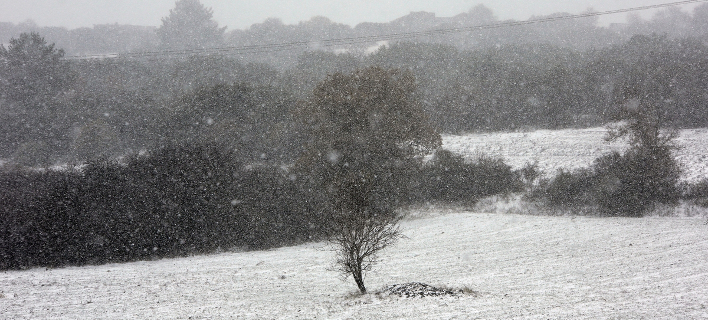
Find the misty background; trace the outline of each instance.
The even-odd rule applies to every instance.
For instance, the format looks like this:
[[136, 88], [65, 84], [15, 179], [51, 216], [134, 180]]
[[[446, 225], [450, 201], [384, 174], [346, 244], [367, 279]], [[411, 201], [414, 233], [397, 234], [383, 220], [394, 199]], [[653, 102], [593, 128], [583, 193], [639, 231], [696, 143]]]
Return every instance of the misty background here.
[[[605, 11], [666, 3], [661, 0], [578, 0], [572, 1], [556, 0], [534, 1], [510, 0], [485, 1], [477, 0], [413, 1], [394, 0], [378, 1], [356, 0], [308, 0], [232, 1], [204, 0], [204, 5], [214, 10], [214, 19], [231, 30], [248, 28], [255, 23], [260, 23], [269, 18], [277, 18], [288, 24], [296, 24], [316, 16], [324, 16], [338, 23], [354, 26], [363, 22], [388, 22], [413, 12], [424, 11], [434, 13], [440, 17], [451, 17], [482, 4], [493, 10], [499, 20], [526, 20], [533, 16], [546, 15], [557, 12], [566, 12], [576, 14], [587, 10]], [[0, 21], [18, 23], [31, 20], [41, 26], [65, 27], [70, 29], [105, 24], [122, 24], [159, 27], [161, 19], [174, 5], [174, 0], [155, 0], [151, 1], [129, 0], [120, 1], [114, 0], [93, 1], [71, 0], [30, 0], [22, 1], [0, 0]], [[599, 23], [604, 26], [614, 23], [626, 22], [626, 14], [615, 14], [601, 17]], [[646, 19], [655, 14], [657, 10], [647, 10], [636, 13]], [[681, 10], [690, 12], [699, 4], [691, 3], [680, 6]]]
[[[6, 44], [23, 33], [34, 32], [65, 53], [59, 94], [50, 98], [52, 107], [35, 108], [4, 102], [3, 124], [0, 158], [46, 165], [86, 160], [99, 155], [112, 157], [186, 139], [230, 139], [249, 151], [248, 162], [274, 158], [287, 163], [297, 157], [299, 132], [292, 120], [299, 101], [307, 98], [317, 83], [334, 72], [348, 72], [371, 65], [412, 70], [418, 82], [420, 98], [428, 115], [441, 133], [538, 128], [584, 127], [601, 125], [611, 120], [619, 87], [637, 67], [656, 74], [672, 88], [661, 100], [671, 115], [669, 122], [685, 127], [705, 125], [703, 55], [708, 29], [708, 5], [674, 6], [654, 10], [648, 19], [642, 17], [643, 10], [630, 12], [623, 23], [601, 24], [604, 15], [580, 18], [561, 12], [531, 17], [535, 19], [571, 18], [556, 21], [514, 26], [515, 20], [500, 20], [501, 14], [482, 4], [454, 14], [442, 17], [427, 11], [413, 12], [387, 22], [361, 22], [352, 27], [319, 15], [292, 25], [272, 17], [243, 29], [229, 29], [216, 19], [220, 12], [204, 3], [204, 26], [170, 25], [165, 20], [174, 8], [165, 7], [160, 26], [105, 24], [76, 28], [40, 25], [32, 21], [0, 23], [0, 41]], [[191, 106], [195, 97], [220, 85], [232, 85], [275, 94], [254, 94], [239, 105], [254, 112], [245, 117], [214, 105], [198, 109]], [[374, 38], [381, 35], [400, 35], [457, 28], [462, 31], [381, 41]], [[477, 30], [473, 27], [496, 24], [501, 27]], [[330, 39], [356, 40], [327, 44]], [[226, 51], [200, 51], [208, 49], [231, 48]], [[62, 7], [79, 8], [66, 1]], [[22, 10], [26, 4], [9, 4]], [[84, 8], [90, 14], [94, 2]], [[233, 125], [233, 117], [238, 117], [240, 125]], [[651, 64], [661, 64], [661, 68], [650, 69]], [[265, 144], [274, 150], [265, 153]], [[608, 4], [596, 1], [598, 8]]]

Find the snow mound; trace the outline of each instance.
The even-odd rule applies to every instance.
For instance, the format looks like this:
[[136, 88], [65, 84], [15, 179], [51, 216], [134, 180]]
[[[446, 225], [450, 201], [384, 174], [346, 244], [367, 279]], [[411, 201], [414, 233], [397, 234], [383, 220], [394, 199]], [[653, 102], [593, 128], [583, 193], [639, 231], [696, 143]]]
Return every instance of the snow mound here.
[[461, 293], [461, 291], [437, 288], [424, 283], [412, 282], [411, 283], [397, 284], [390, 286], [380, 292], [380, 294], [387, 295], [396, 295], [408, 298], [417, 297], [440, 296], [455, 296]]

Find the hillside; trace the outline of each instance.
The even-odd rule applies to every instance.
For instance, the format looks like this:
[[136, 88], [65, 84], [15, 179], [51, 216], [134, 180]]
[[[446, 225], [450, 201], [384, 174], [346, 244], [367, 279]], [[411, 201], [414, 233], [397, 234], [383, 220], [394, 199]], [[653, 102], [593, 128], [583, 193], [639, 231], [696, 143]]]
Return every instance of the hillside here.
[[366, 280], [373, 291], [391, 284], [418, 281], [438, 286], [466, 287], [478, 293], [457, 297], [435, 298], [403, 298], [351, 295], [357, 290], [352, 281], [343, 281], [331, 269], [334, 254], [320, 243], [260, 252], [232, 252], [215, 255], [145, 262], [47, 270], [8, 271], [0, 273], [0, 314], [7, 319], [46, 318], [139, 319], [143, 318], [198, 319], [397, 319], [462, 318], [517, 319], [589, 319], [608, 318], [695, 319], [708, 317], [708, 306], [704, 300], [708, 295], [708, 229], [703, 218], [638, 218], [545, 217], [457, 212], [443, 214], [434, 212], [417, 212], [419, 218], [403, 222], [405, 238], [383, 255], [384, 261]]
[[[463, 135], [454, 135], [443, 136], [443, 147], [451, 151], [472, 159], [482, 154], [501, 158], [515, 169], [522, 168], [525, 164], [537, 162], [540, 169], [547, 175], [555, 174], [561, 168], [570, 170], [587, 167], [597, 158], [611, 151], [621, 151], [627, 146], [626, 142], [621, 141], [609, 143], [603, 140], [606, 134], [606, 128], [590, 128], [586, 129], [545, 130], [525, 132], [495, 133], [479, 133]], [[708, 177], [708, 156], [705, 145], [708, 140], [708, 128], [680, 130], [680, 135], [675, 141], [679, 148], [674, 152], [683, 170], [682, 179], [689, 182], [695, 182]]]

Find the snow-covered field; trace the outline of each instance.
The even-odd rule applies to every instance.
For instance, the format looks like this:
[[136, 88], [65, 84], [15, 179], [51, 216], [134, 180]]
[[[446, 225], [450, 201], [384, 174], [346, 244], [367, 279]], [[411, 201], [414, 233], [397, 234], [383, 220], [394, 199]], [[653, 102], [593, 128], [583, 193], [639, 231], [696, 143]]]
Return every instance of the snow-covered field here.
[[456, 212], [442, 214], [432, 211], [402, 223], [406, 237], [383, 254], [384, 261], [366, 278], [369, 288], [374, 291], [393, 284], [417, 281], [433, 285], [472, 289], [478, 293], [457, 297], [407, 298], [351, 295], [357, 290], [352, 280], [342, 281], [336, 272], [331, 271], [333, 253], [323, 244], [317, 243], [260, 252], [241, 252], [155, 261], [49, 270], [8, 271], [0, 273], [0, 319], [384, 319], [708, 319], [708, 229], [704, 218], [614, 218], [562, 217]]
[[[620, 151], [624, 150], [627, 146], [626, 142], [621, 141], [610, 143], [603, 141], [606, 133], [606, 128], [592, 128], [590, 129], [542, 130], [528, 132], [473, 134], [443, 137], [443, 147], [453, 152], [472, 158], [483, 154], [502, 158], [515, 169], [523, 167], [527, 163], [538, 163], [540, 169], [549, 175], [555, 173], [559, 168], [572, 169], [587, 167], [592, 164], [593, 160], [613, 150]], [[680, 147], [675, 154], [684, 171], [683, 177], [685, 181], [694, 182], [704, 178], [708, 178], [708, 128], [682, 130], [676, 141]]]
[[[708, 230], [705, 213], [692, 217], [607, 218], [476, 213], [435, 209], [424, 209], [402, 224], [406, 238], [384, 253], [382, 263], [366, 279], [371, 292], [397, 283], [422, 282], [437, 286], [472, 289], [477, 293], [454, 297], [402, 298], [373, 295], [358, 296], [352, 280], [343, 281], [333, 269], [333, 253], [322, 242], [259, 252], [234, 252], [186, 258], [97, 266], [0, 272], [0, 319], [394, 319], [695, 319], [708, 319]], [[621, 150], [623, 143], [603, 143], [604, 129], [594, 129], [444, 136], [444, 147], [472, 158], [482, 153], [501, 157], [516, 169], [536, 160], [543, 171], [552, 173], [559, 168], [573, 169], [589, 165], [595, 158], [612, 149]], [[682, 130], [677, 156], [684, 167], [686, 180], [693, 181], [708, 176], [708, 129]]]

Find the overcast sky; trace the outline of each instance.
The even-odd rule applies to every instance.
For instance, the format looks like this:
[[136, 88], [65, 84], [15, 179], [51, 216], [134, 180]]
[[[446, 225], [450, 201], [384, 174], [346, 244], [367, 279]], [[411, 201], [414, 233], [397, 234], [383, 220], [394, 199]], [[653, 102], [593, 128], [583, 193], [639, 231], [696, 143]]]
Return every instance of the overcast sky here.
[[[314, 16], [325, 16], [336, 22], [343, 23], [353, 26], [361, 22], [387, 22], [415, 11], [424, 11], [433, 12], [440, 17], [452, 16], [466, 11], [480, 3], [493, 10], [498, 19], [526, 20], [533, 15], [541, 15], [559, 12], [580, 13], [590, 8], [596, 11], [602, 11], [674, 2], [679, 0], [202, 0], [203, 4], [213, 9], [215, 20], [231, 29], [244, 29], [255, 23], [261, 22], [270, 17], [281, 18], [285, 24], [291, 24], [307, 20]], [[169, 10], [174, 7], [175, 0], [0, 0], [0, 22], [9, 22], [18, 23], [30, 19], [41, 26], [62, 26], [70, 28], [91, 27], [95, 24], [104, 24], [113, 23], [152, 26], [160, 26], [162, 17], [169, 15]], [[599, 22], [603, 24], [623, 21], [624, 15], [603, 16]], [[689, 11], [697, 5], [682, 5], [683, 10]], [[644, 17], [650, 16], [651, 12], [643, 12]]]

